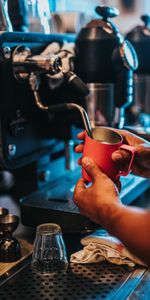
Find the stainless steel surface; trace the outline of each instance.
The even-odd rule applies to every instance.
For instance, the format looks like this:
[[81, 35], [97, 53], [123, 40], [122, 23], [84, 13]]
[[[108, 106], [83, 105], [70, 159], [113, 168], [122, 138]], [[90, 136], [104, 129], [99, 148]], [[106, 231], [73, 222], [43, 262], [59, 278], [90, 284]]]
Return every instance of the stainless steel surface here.
[[115, 109], [115, 115], [114, 122], [115, 126], [114, 127], [121, 129], [123, 129], [125, 121], [125, 111], [124, 107], [118, 108], [117, 106]]
[[95, 140], [105, 143], [111, 144], [115, 144], [123, 141], [123, 139], [121, 135], [117, 133], [113, 130], [111, 128], [103, 127], [96, 127], [92, 129], [92, 135]]
[[134, 87], [135, 87], [134, 100], [134, 104], [132, 108], [131, 107], [131, 111], [136, 121], [137, 122], [142, 126], [144, 131], [148, 133], [150, 133], [150, 104], [149, 106], [150, 100], [150, 75], [148, 74], [135, 74]]
[[46, 275], [35, 272], [29, 265], [23, 269], [17, 274], [0, 287], [0, 296], [1, 300], [15, 299], [16, 300], [25, 299], [25, 300], [29, 299], [44, 300], [48, 299], [55, 300], [83, 300], [118, 299], [126, 299], [128, 294], [132, 291], [136, 284], [140, 281], [145, 270], [144, 268], [138, 269], [130, 268], [126, 266], [118, 266], [105, 262], [99, 264], [82, 265], [80, 264], [70, 264], [70, 265], [66, 274], [58, 274], [52, 278], [51, 275]]
[[5, 215], [1, 215], [0, 218], [0, 230], [1, 234], [0, 243], [0, 262], [13, 262], [19, 260], [21, 257], [21, 249], [20, 244], [17, 239], [15, 239], [12, 235], [13, 232], [17, 229], [19, 222], [19, 217], [15, 215], [9, 214]]
[[114, 125], [115, 110], [114, 97], [114, 85], [111, 83], [104, 83], [106, 84], [100, 83], [88, 83], [87, 85], [90, 91], [90, 93], [86, 98], [86, 108], [91, 124], [92, 128], [93, 127], [101, 125], [112, 126]]
[[0, 216], [3, 215], [7, 215], [9, 211], [8, 210], [7, 208], [1, 207], [0, 208]]
[[138, 115], [140, 112], [148, 114], [150, 114], [150, 104], [149, 106], [150, 100], [150, 75], [148, 74], [135, 74], [134, 77], [134, 104], [133, 108]]
[[17, 226], [18, 228], [19, 221], [19, 217], [15, 215], [9, 214], [5, 214], [7, 215], [0, 215], [0, 231], [7, 234], [10, 233], [11, 233], [16, 230]]
[[10, 59], [11, 57], [11, 48], [9, 46], [5, 46], [4, 48], [3, 46], [2, 52], [5, 59]]
[[92, 133], [91, 128], [92, 130], [89, 118], [87, 113], [83, 107], [74, 103], [68, 103], [67, 105], [68, 109], [77, 109], [80, 113], [83, 121], [84, 127], [90, 137], [92, 137]]
[[[132, 299], [132, 300], [134, 299], [129, 297], [137, 286], [143, 282], [143, 276], [147, 270], [147, 268], [141, 267], [137, 267], [131, 275], [129, 279], [130, 280], [126, 280], [115, 296], [115, 300], [127, 300]], [[150, 295], [149, 291], [146, 292], [148, 298], [146, 298], [149, 299]], [[138, 298], [135, 300], [139, 299], [141, 300], [141, 293], [139, 293], [139, 298]], [[146, 300], [146, 299], [145, 297], [144, 300]]]
[[70, 140], [65, 142], [65, 161], [66, 169], [69, 170], [74, 170], [75, 168], [76, 163], [75, 156], [74, 148], [75, 144], [73, 139]]
[[17, 151], [16, 147], [17, 146], [13, 144], [9, 144], [8, 147], [8, 153], [10, 156], [14, 156], [16, 153], [16, 149]]
[[21, 46], [16, 47], [16, 48], [13, 53], [12, 60], [12, 62], [14, 69], [15, 76], [18, 77], [20, 73], [26, 73], [30, 74], [30, 73], [35, 71], [37, 75], [37, 73], [44, 73], [52, 75], [54, 75], [60, 72], [61, 63], [61, 59], [59, 56], [52, 53], [35, 55], [32, 55], [30, 49], [21, 45]]
[[33, 92], [36, 104], [38, 107], [39, 108], [44, 111], [48, 111], [48, 106], [44, 105], [42, 102], [42, 100], [39, 92], [40, 80], [40, 79], [37, 74], [31, 73], [29, 78], [29, 82], [31, 89]]
[[136, 286], [135, 290], [132, 290], [128, 298], [128, 300], [138, 300], [136, 299], [145, 300], [149, 300], [150, 298], [150, 270], [147, 270], [144, 274], [142, 279], [139, 284], [139, 285]]

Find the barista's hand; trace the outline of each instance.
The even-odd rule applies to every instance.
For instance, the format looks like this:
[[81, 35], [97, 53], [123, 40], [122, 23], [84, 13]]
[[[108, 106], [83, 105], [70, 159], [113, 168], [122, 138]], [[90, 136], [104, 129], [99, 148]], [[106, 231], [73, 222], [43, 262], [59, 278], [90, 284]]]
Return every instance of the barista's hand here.
[[81, 213], [96, 223], [106, 227], [109, 225], [106, 223], [110, 222], [111, 216], [113, 217], [117, 214], [115, 212], [118, 205], [121, 205], [120, 202], [117, 189], [115, 185], [111, 179], [101, 171], [97, 165], [91, 159], [86, 157], [82, 159], [82, 165], [85, 169], [88, 174], [89, 174], [93, 181], [92, 185], [90, 187], [86, 187], [83, 177], [77, 182], [74, 193], [74, 200], [79, 208]]
[[[132, 170], [133, 174], [144, 177], [149, 178], [150, 178], [150, 143], [143, 139], [127, 131], [123, 130], [114, 129], [114, 130], [122, 135], [124, 140], [124, 143], [128, 145], [132, 146], [136, 148], [136, 150], [134, 158], [132, 165]], [[131, 156], [130, 152], [122, 149], [115, 151], [112, 155], [112, 159], [114, 160], [117, 165], [118, 169], [122, 170], [126, 170], [130, 160]], [[75, 151], [80, 154], [83, 150], [83, 144], [79, 144], [76, 148]], [[81, 133], [77, 135], [80, 140], [84, 140], [85, 134], [85, 132], [81, 132]], [[81, 164], [81, 159], [79, 159], [78, 163]]]
[[[115, 128], [115, 132], [116, 131], [122, 135], [124, 140], [124, 144], [126, 144], [132, 146], [136, 149], [134, 159], [132, 165], [132, 170], [133, 174], [144, 177], [149, 178], [150, 178], [150, 143], [143, 139], [137, 136], [136, 135], [124, 130], [116, 130]], [[115, 162], [120, 170], [125, 170], [129, 163], [130, 159], [130, 154], [129, 152], [122, 149], [116, 151], [112, 154], [112, 158]]]

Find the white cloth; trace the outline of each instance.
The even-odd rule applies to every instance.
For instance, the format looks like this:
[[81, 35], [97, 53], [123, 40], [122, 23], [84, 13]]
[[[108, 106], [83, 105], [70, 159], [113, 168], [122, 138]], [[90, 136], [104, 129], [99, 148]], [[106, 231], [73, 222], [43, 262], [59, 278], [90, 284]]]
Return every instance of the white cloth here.
[[82, 239], [81, 238], [81, 243], [84, 247], [83, 249], [71, 255], [70, 260], [71, 262], [76, 263], [86, 264], [91, 263], [99, 263], [105, 260], [106, 260], [114, 264], [120, 265], [124, 264], [129, 266], [132, 267], [136, 265], [136, 264], [143, 265], [145, 264], [129, 252], [121, 242], [116, 238], [109, 235], [105, 236], [101, 236], [98, 234], [94, 233]]

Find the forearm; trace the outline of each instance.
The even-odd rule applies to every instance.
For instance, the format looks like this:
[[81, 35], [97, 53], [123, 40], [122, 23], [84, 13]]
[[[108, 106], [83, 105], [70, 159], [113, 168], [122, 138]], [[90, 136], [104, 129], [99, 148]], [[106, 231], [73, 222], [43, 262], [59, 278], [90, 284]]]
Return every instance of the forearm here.
[[147, 264], [150, 265], [150, 213], [149, 211], [145, 211], [141, 209], [128, 207], [117, 203], [117, 204], [111, 207], [110, 210], [111, 218], [107, 217], [110, 221], [110, 222], [106, 224], [106, 227], [109, 232], [120, 240], [121, 240], [124, 245], [134, 254]]

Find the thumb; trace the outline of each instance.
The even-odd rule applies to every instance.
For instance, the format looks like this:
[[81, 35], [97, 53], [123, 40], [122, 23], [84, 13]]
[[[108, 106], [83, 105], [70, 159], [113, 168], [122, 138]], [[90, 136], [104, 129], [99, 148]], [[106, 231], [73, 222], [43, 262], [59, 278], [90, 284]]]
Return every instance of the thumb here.
[[98, 177], [103, 173], [91, 158], [87, 157], [84, 157], [82, 160], [82, 166], [88, 174], [93, 180], [94, 181], [96, 181], [97, 177]]
[[78, 198], [81, 193], [86, 189], [84, 179], [82, 178], [80, 178], [76, 184], [74, 191], [74, 201], [77, 203]]

